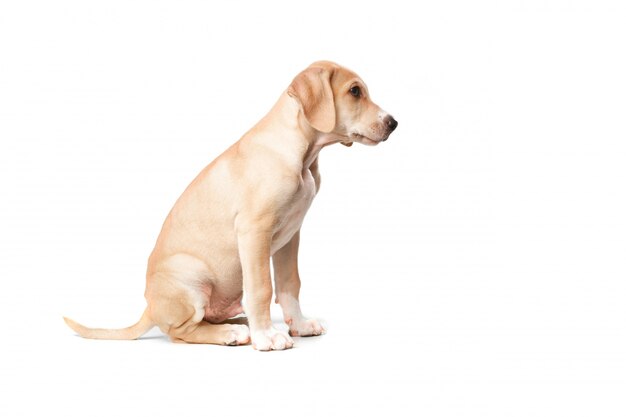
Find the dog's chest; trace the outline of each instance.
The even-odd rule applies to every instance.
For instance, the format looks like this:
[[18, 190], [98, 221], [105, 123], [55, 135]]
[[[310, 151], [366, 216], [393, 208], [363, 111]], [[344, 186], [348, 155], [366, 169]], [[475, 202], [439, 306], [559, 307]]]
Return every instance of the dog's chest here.
[[285, 245], [301, 227], [304, 217], [310, 206], [317, 192], [316, 185], [310, 170], [306, 170], [302, 175], [302, 179], [297, 190], [284, 209], [282, 210], [278, 225], [273, 237], [271, 247], [271, 253], [274, 253]]

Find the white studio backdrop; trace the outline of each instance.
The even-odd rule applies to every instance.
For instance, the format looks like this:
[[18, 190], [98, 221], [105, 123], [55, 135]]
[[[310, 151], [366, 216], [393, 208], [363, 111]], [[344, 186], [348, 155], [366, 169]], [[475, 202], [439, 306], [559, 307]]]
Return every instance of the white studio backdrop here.
[[[5, 1], [0, 4], [0, 307], [3, 321], [0, 361], [0, 416], [34, 416], [52, 412], [68, 416], [141, 415], [307, 415], [547, 416], [623, 416], [626, 412], [626, 261], [626, 127], [625, 7], [623, 3], [599, 1], [361, 2], [184, 2], [164, 1], [58, 2]], [[396, 117], [400, 125], [388, 141], [374, 148], [333, 146], [321, 152], [322, 186], [303, 227], [300, 263], [304, 313], [323, 319], [329, 333], [321, 338], [298, 339], [292, 351], [263, 354], [250, 349], [170, 344], [156, 329], [137, 342], [86, 341], [75, 337], [60, 319], [64, 314], [92, 326], [114, 327], [132, 324], [144, 309], [143, 290], [146, 261], [168, 210], [194, 176], [263, 116], [299, 71], [318, 59], [331, 59], [360, 73], [376, 102]]]

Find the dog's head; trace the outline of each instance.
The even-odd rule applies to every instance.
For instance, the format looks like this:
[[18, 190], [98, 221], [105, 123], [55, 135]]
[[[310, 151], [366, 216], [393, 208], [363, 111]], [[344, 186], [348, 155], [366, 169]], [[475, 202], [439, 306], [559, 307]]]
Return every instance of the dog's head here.
[[398, 123], [393, 117], [371, 101], [367, 87], [360, 77], [353, 72], [327, 60], [314, 63], [295, 77], [288, 89], [287, 93], [299, 102], [303, 113], [310, 126], [321, 132], [340, 136], [342, 144], [350, 146], [354, 141], [368, 145], [375, 145], [386, 140], [396, 127]]

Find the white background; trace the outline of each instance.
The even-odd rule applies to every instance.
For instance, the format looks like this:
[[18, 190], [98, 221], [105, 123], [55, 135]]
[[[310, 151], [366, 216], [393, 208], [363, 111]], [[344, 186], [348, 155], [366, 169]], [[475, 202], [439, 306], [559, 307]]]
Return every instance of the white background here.
[[[626, 415], [626, 163], [625, 6], [601, 1], [381, 2], [325, 2], [5, 1], [0, 6], [0, 300], [2, 351], [0, 358], [0, 416], [221, 415], [225, 416], [414, 415], [437, 416], [622, 416]], [[322, 188], [304, 224], [301, 250], [302, 300], [306, 315], [322, 318], [329, 332], [321, 338], [297, 339], [294, 350], [259, 354], [249, 346], [236, 348], [172, 344], [156, 330], [135, 342], [80, 340], [60, 319], [64, 314], [92, 326], [116, 327], [134, 323], [142, 313], [145, 264], [163, 220], [179, 194], [199, 171], [264, 115], [298, 72], [317, 59], [331, 59], [355, 70], [367, 82], [374, 100], [398, 119], [400, 126], [387, 142], [375, 148], [334, 146], [321, 151]]]

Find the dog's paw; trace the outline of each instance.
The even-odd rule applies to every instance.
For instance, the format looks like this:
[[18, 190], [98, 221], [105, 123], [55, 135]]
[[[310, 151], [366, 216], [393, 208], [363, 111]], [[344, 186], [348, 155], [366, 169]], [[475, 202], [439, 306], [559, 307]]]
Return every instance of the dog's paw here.
[[294, 320], [289, 323], [289, 334], [292, 336], [300, 336], [304, 337], [309, 336], [316, 336], [324, 334], [326, 332], [323, 326], [315, 319], [304, 319], [304, 318], [298, 321]]
[[249, 329], [246, 325], [230, 324], [225, 324], [222, 326], [226, 326], [226, 334], [224, 340], [224, 344], [232, 346], [239, 345], [244, 345], [250, 343], [250, 333]]
[[293, 347], [294, 342], [290, 336], [286, 332], [275, 329], [273, 326], [267, 329], [258, 330], [251, 332], [252, 342], [252, 346], [257, 350], [263, 351], [276, 350], [284, 350]]

